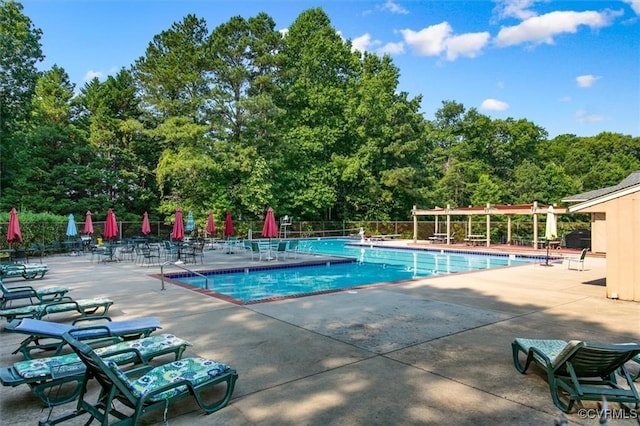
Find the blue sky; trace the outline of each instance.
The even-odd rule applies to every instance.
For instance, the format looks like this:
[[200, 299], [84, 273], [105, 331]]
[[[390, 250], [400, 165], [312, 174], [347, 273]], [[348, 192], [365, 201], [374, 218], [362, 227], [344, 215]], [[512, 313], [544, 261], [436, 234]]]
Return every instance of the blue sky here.
[[606, 130], [640, 137], [640, 0], [607, 1], [499, 0], [448, 1], [410, 0], [347, 0], [339, 1], [255, 0], [251, 1], [233, 0], [121, 0], [23, 0], [24, 12], [43, 33], [41, 41], [46, 58], [39, 68], [48, 69], [55, 64], [65, 69], [78, 89], [95, 75], [101, 79], [133, 64], [145, 51], [153, 37], [191, 13], [206, 20], [210, 30], [238, 15], [248, 18], [264, 11], [273, 18], [278, 30], [286, 30], [302, 11], [316, 7], [324, 8], [336, 30], [359, 50], [391, 55], [401, 74], [399, 88], [413, 96], [423, 95], [422, 110], [429, 121], [445, 100], [455, 101], [496, 119], [524, 118], [546, 129], [551, 137], [566, 133], [590, 137]]

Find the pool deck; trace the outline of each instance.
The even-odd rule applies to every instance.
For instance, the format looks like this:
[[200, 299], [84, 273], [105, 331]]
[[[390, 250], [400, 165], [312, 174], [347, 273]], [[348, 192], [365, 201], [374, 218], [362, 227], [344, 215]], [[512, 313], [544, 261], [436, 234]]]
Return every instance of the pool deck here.
[[[240, 374], [230, 405], [212, 415], [203, 415], [189, 399], [170, 405], [167, 416], [170, 425], [364, 425], [437, 424], [480, 425], [511, 424], [552, 425], [561, 412], [553, 405], [544, 372], [534, 366], [525, 376], [513, 369], [510, 342], [516, 337], [594, 340], [608, 342], [640, 342], [640, 303], [605, 299], [605, 257], [587, 257], [584, 271], [568, 270], [566, 262], [547, 267], [536, 264], [436, 277], [397, 284], [248, 305], [233, 304], [166, 282], [162, 291], [157, 267], [142, 267], [131, 262], [91, 263], [89, 255], [48, 257], [49, 272], [42, 281], [6, 280], [6, 285], [68, 286], [74, 298], [108, 297], [116, 301], [109, 312], [115, 321], [144, 316], [159, 316], [164, 332], [172, 333], [193, 343], [184, 356], [200, 356], [226, 362]], [[0, 417], [3, 426], [33, 424], [49, 415], [26, 386], [0, 388]], [[229, 255], [216, 251], [206, 251], [203, 265], [196, 269], [212, 269], [265, 264], [244, 255]], [[11, 354], [21, 339], [15, 334], [1, 333], [0, 367], [22, 359]], [[572, 424], [597, 425], [599, 420], [574, 413], [567, 416]], [[143, 416], [146, 424], [163, 424], [162, 409]], [[74, 403], [54, 408], [53, 416], [74, 408]], [[637, 425], [636, 419], [614, 420], [610, 424]], [[53, 320], [67, 322], [76, 317], [57, 313]], [[396, 240], [383, 245], [411, 246], [412, 242]], [[87, 415], [64, 424], [84, 424]], [[302, 255], [288, 262], [302, 261], [310, 255]]]

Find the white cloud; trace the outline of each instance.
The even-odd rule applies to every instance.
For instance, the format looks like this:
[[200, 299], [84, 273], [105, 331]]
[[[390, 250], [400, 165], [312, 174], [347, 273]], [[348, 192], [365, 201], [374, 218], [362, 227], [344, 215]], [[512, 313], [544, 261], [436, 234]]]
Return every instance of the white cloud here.
[[569, 96], [566, 96], [558, 98], [558, 102], [563, 102], [561, 103], [570, 102], [572, 101], [572, 98]]
[[475, 57], [479, 54], [484, 46], [488, 43], [490, 36], [488, 32], [482, 32], [478, 33], [469, 33], [451, 37], [446, 40], [446, 58], [451, 61], [455, 60], [458, 56]]
[[500, 89], [504, 89], [505, 85], [506, 84], [502, 81], [498, 81], [496, 84], [496, 87]]
[[585, 110], [579, 110], [575, 112], [576, 121], [579, 123], [593, 123], [605, 121], [608, 119], [604, 116], [600, 115], [591, 113]]
[[542, 43], [551, 44], [555, 43], [553, 37], [563, 33], [575, 33], [580, 25], [584, 25], [594, 29], [600, 28], [610, 25], [615, 17], [620, 15], [623, 12], [603, 11], [605, 12], [586, 11], [582, 12], [564, 11], [556, 11], [547, 14], [529, 18], [517, 25], [508, 27], [502, 27], [495, 40], [497, 45], [503, 47], [527, 43], [540, 44]]
[[400, 54], [404, 53], [404, 44], [401, 42], [394, 43], [390, 42], [384, 45], [383, 46], [381, 40], [373, 40], [369, 33], [366, 33], [350, 41], [352, 45], [351, 51], [358, 51], [362, 53], [376, 51], [374, 52], [381, 55], [388, 54]]
[[488, 98], [483, 101], [480, 107], [481, 110], [498, 111], [503, 111], [508, 109], [509, 107], [508, 103], [499, 100]]
[[452, 31], [451, 27], [446, 21], [439, 24], [427, 27], [417, 32], [409, 29], [400, 30], [400, 32], [403, 36], [405, 41], [410, 47], [420, 55], [429, 56], [435, 56], [439, 55], [444, 51], [446, 38], [449, 37]]
[[454, 35], [451, 26], [447, 21], [442, 23], [426, 27], [417, 32], [413, 30], [409, 29], [400, 30], [406, 44], [411, 47], [416, 54], [424, 56], [438, 56], [445, 53], [448, 60], [452, 61], [456, 59], [460, 56], [473, 57], [477, 56], [488, 42], [490, 38], [489, 33], [485, 32]]
[[386, 44], [376, 51], [380, 54], [400, 54], [404, 53], [404, 44], [401, 42], [395, 43], [391, 42]]
[[104, 72], [100, 71], [88, 70], [90, 71], [87, 71], [83, 79], [84, 82], [88, 82], [96, 78], [100, 79], [104, 74]]
[[385, 4], [381, 6], [380, 5], [380, 10], [387, 10], [394, 14], [403, 14], [405, 15], [409, 13], [408, 10], [402, 7], [398, 4], [391, 0], [387, 0]]
[[593, 86], [597, 80], [601, 79], [603, 77], [591, 75], [590, 74], [588, 75], [583, 75], [576, 77], [576, 82], [578, 87], [587, 88]]
[[537, 1], [535, 0], [496, 0], [497, 5], [496, 6], [495, 11], [501, 19], [506, 18], [516, 18], [522, 20], [528, 19], [538, 14], [528, 9]]
[[369, 51], [382, 44], [379, 40], [372, 40], [370, 33], [366, 33], [358, 37], [357, 37], [351, 41], [352, 45], [352, 51], [359, 51], [363, 53]]
[[640, 0], [624, 0], [625, 3], [628, 3], [637, 15], [640, 15]]

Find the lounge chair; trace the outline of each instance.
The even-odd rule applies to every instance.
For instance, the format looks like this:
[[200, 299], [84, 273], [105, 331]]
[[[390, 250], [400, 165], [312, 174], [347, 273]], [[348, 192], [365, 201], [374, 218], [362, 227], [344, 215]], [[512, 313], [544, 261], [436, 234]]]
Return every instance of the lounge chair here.
[[[105, 317], [93, 318], [89, 326], [89, 319], [78, 320], [71, 324], [64, 324], [55, 322], [36, 320], [28, 318], [10, 321], [5, 327], [6, 332], [28, 335], [12, 354], [22, 353], [27, 360], [32, 358], [32, 350], [49, 351], [47, 355], [54, 356], [59, 355], [65, 344], [62, 338], [62, 334], [73, 331], [77, 339], [108, 341], [116, 343], [123, 339], [130, 339], [147, 337], [154, 331], [161, 328], [158, 318], [154, 317], [146, 317], [122, 321], [112, 321]], [[100, 324], [95, 321], [108, 321]]]
[[581, 252], [580, 256], [576, 257], [572, 257], [566, 258], [566, 259], [568, 263], [568, 269], [572, 269], [571, 266], [572, 263], [577, 263], [578, 265], [578, 270], [582, 271], [583, 269], [584, 271], [584, 264], [586, 256], [588, 249], [584, 248]]
[[66, 312], [78, 312], [83, 317], [95, 314], [102, 309], [101, 315], [106, 315], [113, 301], [106, 298], [99, 298], [74, 300], [69, 297], [63, 297], [53, 301], [40, 304], [23, 306], [4, 309], [0, 310], [0, 317], [4, 317], [9, 321], [20, 318], [30, 318], [41, 319], [48, 314]]
[[8, 287], [4, 284], [2, 279], [0, 279], [0, 291], [2, 292], [2, 296], [0, 299], [0, 309], [6, 309], [13, 301], [20, 300], [24, 301], [28, 300], [30, 304], [38, 303], [38, 304], [55, 301], [55, 300], [65, 296], [69, 289], [65, 287], [47, 287], [36, 289], [31, 286], [24, 286]]
[[[120, 420], [119, 424], [137, 425], [142, 415], [156, 409], [167, 410], [170, 404], [186, 397], [192, 396], [202, 410], [208, 414], [216, 411], [226, 406], [231, 398], [238, 375], [234, 369], [222, 363], [202, 358], [187, 358], [155, 367], [147, 366], [123, 372], [115, 362], [103, 359], [89, 346], [65, 333], [64, 338], [84, 363], [87, 369], [76, 409], [74, 411], [46, 421], [46, 425], [54, 425], [85, 414], [97, 419], [102, 424], [108, 424], [111, 416]], [[226, 384], [225, 392], [210, 404], [205, 403], [202, 391], [218, 384]], [[97, 400], [93, 404], [86, 395], [87, 381], [91, 378], [95, 378], [101, 387]], [[130, 413], [126, 413], [113, 405], [116, 400], [129, 409]]]
[[44, 264], [35, 264], [13, 263], [5, 263], [0, 265], [0, 278], [4, 279], [9, 278], [21, 277], [28, 280], [31, 279], [42, 279], [48, 270], [48, 266]]
[[[584, 400], [599, 401], [604, 397], [610, 402], [629, 403], [640, 404], [640, 396], [624, 364], [640, 353], [640, 344], [607, 344], [581, 341], [545, 340], [526, 339], [516, 338], [512, 344], [513, 363], [516, 369], [524, 375], [532, 361], [546, 370], [548, 382], [554, 404], [564, 412], [570, 412], [575, 402]], [[626, 388], [617, 384], [616, 371], [626, 380]], [[519, 358], [520, 353], [526, 354], [526, 363], [522, 365]]]
[[[80, 393], [82, 381], [86, 368], [84, 364], [75, 353], [17, 362], [10, 366], [0, 368], [0, 382], [5, 386], [14, 387], [25, 384], [29, 386], [34, 394], [48, 407], [64, 404], [76, 400]], [[125, 341], [95, 349], [95, 353], [120, 365], [147, 363], [154, 358], [167, 354], [175, 354], [175, 360], [179, 360], [187, 347], [190, 343], [171, 334], [160, 334], [136, 340]], [[68, 382], [76, 384], [71, 389]]]
[[640, 355], [636, 355], [633, 359], [632, 357], [631, 363], [635, 363], [636, 367], [634, 372], [631, 376], [633, 381], [637, 381], [640, 377]]

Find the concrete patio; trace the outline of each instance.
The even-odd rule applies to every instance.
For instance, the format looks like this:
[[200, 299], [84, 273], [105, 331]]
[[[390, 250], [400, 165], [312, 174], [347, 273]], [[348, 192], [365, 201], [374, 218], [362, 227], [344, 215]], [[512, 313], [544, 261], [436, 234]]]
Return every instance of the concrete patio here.
[[[74, 298], [109, 297], [115, 302], [109, 313], [114, 320], [157, 315], [166, 331], [192, 342], [185, 355], [210, 358], [230, 364], [240, 375], [229, 406], [211, 415], [204, 415], [187, 399], [170, 406], [166, 418], [171, 425], [352, 425], [429, 424], [483, 425], [510, 424], [552, 425], [561, 413], [552, 403], [545, 375], [537, 368], [522, 376], [513, 367], [510, 342], [516, 337], [594, 340], [608, 342], [640, 342], [640, 303], [608, 300], [604, 296], [605, 258], [587, 258], [585, 271], [568, 270], [565, 264], [555, 263], [551, 268], [537, 264], [430, 278], [398, 284], [242, 306], [201, 294], [167, 282], [163, 292], [156, 267], [141, 267], [131, 262], [91, 263], [90, 256], [56, 256], [44, 258], [50, 272], [41, 281], [7, 280], [6, 285], [68, 286]], [[0, 413], [2, 425], [35, 424], [50, 414], [26, 386], [0, 388]], [[226, 255], [218, 251], [206, 251], [202, 269], [259, 264], [246, 255]], [[22, 358], [11, 353], [22, 339], [16, 334], [1, 333], [0, 364], [5, 367]], [[599, 420], [575, 413], [567, 416], [572, 424], [597, 425]], [[163, 424], [163, 414], [161, 409], [144, 417], [146, 424]], [[74, 409], [74, 403], [54, 408], [52, 416]], [[638, 424], [635, 419], [613, 420], [611, 424]], [[56, 320], [69, 322], [75, 316], [57, 313]], [[85, 424], [86, 415], [64, 424]]]

